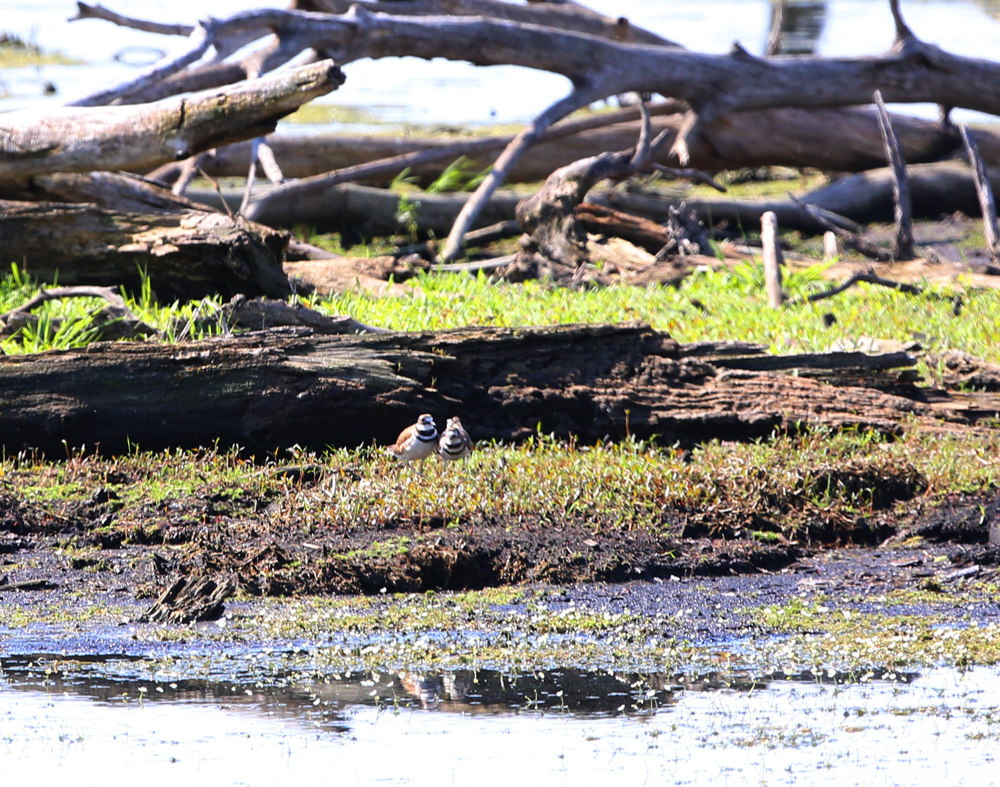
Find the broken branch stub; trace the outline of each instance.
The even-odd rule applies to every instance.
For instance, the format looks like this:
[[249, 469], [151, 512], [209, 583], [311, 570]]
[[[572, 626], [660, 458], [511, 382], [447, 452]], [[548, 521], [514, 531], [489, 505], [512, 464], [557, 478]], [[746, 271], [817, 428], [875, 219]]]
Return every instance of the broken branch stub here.
[[775, 309], [780, 308], [786, 297], [782, 289], [782, 282], [781, 267], [783, 263], [783, 258], [778, 237], [778, 231], [777, 218], [774, 212], [768, 211], [761, 216], [761, 236], [763, 264], [766, 288], [769, 306]]
[[[894, 259], [904, 261], [914, 259], [915, 251], [912, 223], [912, 208], [905, 165], [899, 140], [894, 131], [880, 91], [876, 90], [873, 95], [877, 110], [884, 141], [887, 160], [893, 174], [894, 216], [895, 231], [892, 249]], [[901, 22], [896, 8], [897, 29], [900, 35], [908, 31]]]
[[960, 127], [960, 132], [972, 167], [973, 175], [984, 224], [984, 236], [991, 259], [996, 264], [1000, 259], [1000, 234], [993, 192], [986, 169], [975, 140], [964, 123]]

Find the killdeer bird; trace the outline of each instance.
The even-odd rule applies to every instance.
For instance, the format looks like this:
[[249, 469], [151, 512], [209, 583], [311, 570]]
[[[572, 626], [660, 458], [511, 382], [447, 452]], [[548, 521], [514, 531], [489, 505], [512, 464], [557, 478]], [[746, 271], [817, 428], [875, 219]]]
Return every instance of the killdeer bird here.
[[421, 414], [416, 423], [408, 427], [401, 432], [395, 444], [386, 448], [387, 453], [402, 461], [420, 460], [422, 472], [423, 461], [436, 451], [438, 444], [438, 434], [433, 417], [429, 414]]
[[448, 419], [447, 425], [438, 442], [438, 453], [443, 461], [452, 461], [462, 459], [467, 457], [472, 453], [473, 445], [471, 438], [463, 427], [458, 417], [453, 417]]

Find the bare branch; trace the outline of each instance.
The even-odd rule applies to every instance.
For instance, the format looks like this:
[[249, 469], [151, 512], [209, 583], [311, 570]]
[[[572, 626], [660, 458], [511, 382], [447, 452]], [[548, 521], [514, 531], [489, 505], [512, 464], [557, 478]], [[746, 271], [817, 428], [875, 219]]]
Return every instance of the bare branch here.
[[960, 132], [968, 154], [973, 171], [974, 180], [984, 223], [984, 236], [991, 259], [995, 264], [1000, 260], [1000, 235], [997, 224], [997, 213], [991, 184], [986, 172], [985, 166], [974, 138], [967, 128], [965, 124], [960, 124]]
[[918, 295], [923, 294], [923, 289], [915, 285], [899, 282], [879, 276], [870, 270], [853, 274], [841, 284], [819, 293], [815, 293], [807, 297], [807, 302], [814, 302], [835, 296], [859, 283], [868, 283], [893, 289], [907, 294]]
[[82, 2], [77, 2], [77, 14], [66, 21], [76, 21], [88, 19], [96, 19], [108, 21], [118, 26], [161, 35], [189, 36], [194, 31], [194, 26], [181, 24], [167, 24], [148, 21], [122, 15], [105, 8], [99, 4], [93, 5]]
[[895, 230], [893, 244], [893, 257], [898, 260], [912, 260], [915, 256], [912, 223], [912, 207], [905, 165], [899, 140], [894, 131], [880, 91], [876, 90], [873, 95], [883, 136], [887, 159], [893, 175], [894, 216]]
[[665, 166], [654, 162], [651, 166], [653, 170], [663, 173], [677, 179], [681, 179], [688, 180], [693, 183], [708, 185], [720, 192], [725, 193], [729, 190], [719, 183], [709, 174], [697, 169], [691, 168], [677, 168]]
[[504, 181], [509, 170], [528, 147], [536, 142], [544, 130], [552, 124], [578, 109], [588, 105], [601, 97], [599, 90], [576, 90], [568, 96], [552, 105], [511, 142], [495, 163], [489, 174], [463, 208], [453, 225], [440, 259], [448, 263], [460, 257], [463, 237], [472, 225], [482, 208]]
[[880, 262], [891, 262], [894, 258], [892, 253], [872, 243], [860, 235], [840, 227], [828, 218], [825, 211], [820, 210], [814, 206], [799, 199], [794, 196], [788, 195], [796, 205], [810, 214], [827, 230], [834, 233], [842, 242], [844, 246], [854, 249], [865, 256]]
[[0, 120], [0, 182], [21, 181], [35, 175], [50, 172], [87, 172], [97, 170], [148, 170], [166, 162], [184, 159], [204, 149], [265, 134], [273, 130], [278, 119], [315, 97], [337, 88], [345, 80], [342, 71], [330, 60], [277, 73], [266, 78], [148, 105], [25, 110], [4, 114]]

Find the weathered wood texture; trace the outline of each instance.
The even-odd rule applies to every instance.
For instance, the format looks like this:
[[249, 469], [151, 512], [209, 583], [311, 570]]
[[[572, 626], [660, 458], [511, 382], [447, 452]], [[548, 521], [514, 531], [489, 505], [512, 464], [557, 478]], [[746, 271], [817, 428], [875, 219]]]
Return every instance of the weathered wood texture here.
[[583, 33], [621, 42], [676, 47], [680, 46], [634, 24], [624, 17], [610, 18], [576, 3], [548, 2], [536, 2], [525, 5], [506, 2], [502, 0], [408, 0], [404, 3], [362, 2], [355, 0], [294, 0], [291, 7], [298, 10], [334, 14], [345, 14], [356, 4], [371, 12], [421, 16], [462, 16], [485, 17], [524, 24], [538, 25]]
[[[801, 201], [828, 214], [827, 218], [843, 228], [856, 231], [860, 228], [854, 223], [892, 222], [894, 217], [893, 174], [890, 168], [884, 167], [845, 177], [805, 195]], [[909, 165], [907, 172], [913, 215], [919, 218], [936, 219], [959, 211], [975, 217], [980, 211], [972, 169], [961, 160]], [[820, 235], [828, 229], [806, 210], [791, 200], [736, 200], [722, 199], [686, 199], [687, 204], [708, 227], [726, 221], [730, 229], [751, 229], [757, 227], [764, 212], [774, 211], [780, 227]], [[650, 218], [655, 221], [667, 221], [671, 207], [678, 205], [678, 200], [643, 194], [611, 191], [596, 191], [588, 195], [588, 201]], [[994, 190], [1000, 187], [1000, 180], [992, 173], [991, 183]]]
[[106, 210], [133, 213], [179, 212], [205, 210], [205, 206], [182, 196], [175, 195], [160, 184], [136, 175], [119, 172], [68, 172], [37, 175], [20, 184], [0, 183], [0, 199], [17, 201], [79, 203], [90, 203]]
[[266, 227], [203, 211], [137, 214], [108, 211], [91, 204], [31, 203], [0, 200], [0, 244], [7, 261], [17, 261], [32, 276], [47, 282], [57, 280], [64, 285], [121, 285], [134, 292], [141, 291], [141, 271], [145, 271], [157, 296], [162, 300], [198, 298], [218, 293], [228, 298], [238, 293], [284, 298], [292, 293], [281, 265], [289, 236]]
[[86, 172], [96, 170], [147, 171], [165, 163], [189, 157], [202, 150], [263, 135], [273, 131], [278, 120], [314, 98], [337, 88], [345, 80], [342, 71], [330, 60], [219, 90], [212, 90], [150, 104], [121, 107], [36, 109], [0, 114], [0, 182], [22, 182], [34, 175], [58, 172]]
[[[706, 171], [766, 166], [816, 167], [841, 172], [857, 172], [886, 165], [876, 116], [869, 110], [852, 108], [823, 110], [779, 109], [733, 113], [708, 124], [689, 142], [691, 166]], [[275, 135], [268, 140], [286, 178], [303, 178], [414, 152], [449, 148], [463, 140], [417, 137], [324, 135], [310, 137]], [[586, 130], [558, 140], [537, 142], [517, 162], [507, 178], [514, 183], [540, 181], [559, 168], [602, 152], [626, 149], [634, 145], [639, 133], [639, 122], [628, 121], [602, 128]], [[938, 160], [952, 154], [961, 143], [953, 127], [902, 115], [891, 116], [907, 162], [911, 164]], [[202, 162], [206, 172], [214, 176], [245, 176], [250, 165], [251, 143], [240, 143], [222, 148]], [[491, 165], [498, 151], [513, 140], [511, 136], [467, 140], [471, 147], [463, 152], [479, 171]], [[684, 121], [683, 112], [653, 118], [653, 132], [669, 131], [671, 135], [654, 160], [667, 165], [673, 160], [668, 149]], [[988, 166], [1000, 166], [1000, 134], [978, 129], [976, 135]], [[435, 180], [459, 153], [447, 160], [410, 167], [425, 185]], [[176, 162], [158, 171], [154, 176], [172, 184], [182, 166]], [[390, 183], [394, 173], [364, 180], [375, 183]]]
[[[961, 425], [1000, 406], [998, 398], [968, 406], [941, 392], [936, 405], [916, 388], [912, 399], [856, 385], [870, 379], [880, 360], [857, 354], [776, 358], [761, 355], [762, 347], [737, 343], [682, 345], [642, 324], [511, 329], [471, 328], [444, 332], [320, 337], [305, 329], [286, 329], [186, 344], [110, 343], [79, 350], [0, 358], [0, 443], [8, 453], [31, 447], [63, 455], [66, 443], [115, 453], [135, 444], [151, 450], [168, 446], [239, 445], [258, 453], [296, 445], [317, 447], [388, 443], [420, 412], [460, 417], [474, 439], [520, 440], [540, 429], [565, 437], [575, 433], [583, 442], [630, 434], [689, 444], [710, 438], [745, 439], [813, 426], [856, 427], [899, 433], [903, 419], [936, 424], [938, 416]], [[825, 358], [828, 373], [845, 385], [831, 386], [793, 374], [794, 369], [820, 367]], [[901, 353], [880, 365], [907, 369], [914, 359]], [[757, 363], [770, 368], [763, 372], [737, 368]]]

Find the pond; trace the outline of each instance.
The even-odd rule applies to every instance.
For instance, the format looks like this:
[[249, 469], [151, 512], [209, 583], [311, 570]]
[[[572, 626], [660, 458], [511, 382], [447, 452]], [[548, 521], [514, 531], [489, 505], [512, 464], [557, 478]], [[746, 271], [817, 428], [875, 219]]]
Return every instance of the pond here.
[[[73, 784], [113, 785], [199, 783], [262, 785], [327, 782], [341, 784], [630, 784], [991, 785], [999, 782], [996, 756], [1000, 725], [1000, 677], [992, 670], [934, 670], [921, 674], [805, 674], [756, 679], [733, 673], [688, 676], [565, 669], [519, 674], [485, 670], [377, 673], [267, 674], [260, 654], [232, 653], [231, 672], [192, 679], [139, 656], [5, 655], [0, 661], [0, 775], [6, 783], [52, 784], [71, 776]], [[241, 658], [256, 666], [246, 671]]]
[[[410, 59], [356, 62], [345, 67], [348, 78], [343, 88], [315, 102], [311, 112], [280, 124], [281, 133], [310, 133], [342, 130], [361, 131], [399, 127], [409, 124], [453, 126], [524, 122], [566, 93], [569, 83], [559, 76], [512, 67], [477, 68], [468, 64]], [[136, 69], [184, 45], [183, 39], [140, 33], [95, 20], [67, 23], [76, 6], [67, 0], [40, 0], [30, 3], [0, 0], [0, 28], [84, 63], [0, 71], [0, 111], [47, 104], [55, 105], [131, 78]], [[588, 5], [611, 16], [625, 15], [634, 22], [694, 50], [722, 54], [737, 40], [753, 53], [762, 53], [770, 29], [771, 5], [767, 0], [656, 0], [594, 0]], [[962, 0], [929, 0], [901, 3], [906, 20], [917, 35], [960, 55], [994, 59], [1000, 51], [1000, 27], [994, 6]], [[875, 55], [889, 48], [894, 33], [888, 3], [881, 0], [810, 0], [819, 15], [816, 49], [823, 56]], [[209, 13], [218, 17], [266, 4], [247, 0], [214, 0], [208, 4], [182, 0], [155, 0], [141, 4], [110, 4], [113, 9], [157, 21], [191, 23]], [[935, 107], [918, 105], [904, 110], [935, 118]], [[59, 91], [47, 97], [42, 91], [49, 82]], [[956, 113], [961, 120], [977, 117], [971, 113]], [[315, 104], [328, 109], [316, 112]]]

